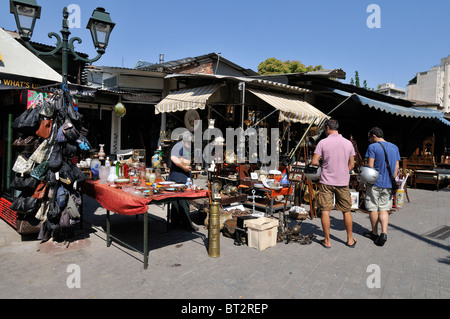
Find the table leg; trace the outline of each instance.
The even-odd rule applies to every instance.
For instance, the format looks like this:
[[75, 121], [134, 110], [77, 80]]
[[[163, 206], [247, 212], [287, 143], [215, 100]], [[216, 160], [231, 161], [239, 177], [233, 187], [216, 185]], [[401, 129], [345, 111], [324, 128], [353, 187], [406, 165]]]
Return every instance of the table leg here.
[[169, 201], [167, 204], [167, 229], [166, 227], [167, 233], [170, 229], [171, 219], [171, 204]]
[[270, 203], [270, 216], [274, 215], [273, 214], [273, 206], [274, 200], [273, 196], [271, 196]]
[[110, 211], [108, 210], [106, 210], [107, 214], [106, 215], [106, 228], [107, 240], [106, 238], [107, 247], [110, 247], [111, 243], [110, 232]]
[[407, 190], [407, 186], [406, 183], [404, 188], [406, 196], [406, 197], [408, 201], [409, 203], [410, 201]]
[[149, 255], [148, 246], [148, 214], [146, 211], [144, 214], [144, 269], [147, 269], [148, 267], [148, 253]]
[[84, 229], [83, 228], [83, 217], [84, 213], [83, 209], [84, 203], [83, 197], [81, 197], [81, 204], [79, 208], [80, 218], [80, 230]]

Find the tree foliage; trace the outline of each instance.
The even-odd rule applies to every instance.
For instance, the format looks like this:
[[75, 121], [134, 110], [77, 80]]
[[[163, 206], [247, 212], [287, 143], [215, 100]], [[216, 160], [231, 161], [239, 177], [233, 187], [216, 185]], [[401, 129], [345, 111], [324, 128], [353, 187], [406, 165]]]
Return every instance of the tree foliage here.
[[299, 61], [295, 60], [291, 61], [291, 60], [284, 61], [284, 62], [275, 58], [269, 58], [258, 65], [258, 73], [261, 75], [285, 74], [288, 73], [303, 73], [320, 70], [324, 70], [323, 69], [322, 65], [312, 66], [313, 65], [306, 66]]
[[[360, 82], [359, 72], [357, 71], [355, 71], [355, 79], [351, 78], [350, 80], [350, 84], [355, 86], [357, 87], [361, 87]], [[374, 89], [368, 87], [368, 84], [366, 80], [363, 80], [363, 88], [366, 88], [364, 89], [374, 91]]]

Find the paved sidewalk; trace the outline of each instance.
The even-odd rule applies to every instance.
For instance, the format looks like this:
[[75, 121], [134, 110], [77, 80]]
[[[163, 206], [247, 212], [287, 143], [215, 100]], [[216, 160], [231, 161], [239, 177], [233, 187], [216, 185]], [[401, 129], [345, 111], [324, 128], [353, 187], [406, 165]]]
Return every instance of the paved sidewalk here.
[[[326, 250], [317, 242], [323, 235], [319, 218], [305, 220], [302, 226], [302, 235], [316, 234], [316, 240], [310, 245], [280, 243], [263, 251], [244, 246], [235, 246], [232, 239], [221, 236], [220, 258], [212, 258], [208, 256], [207, 230], [203, 226], [195, 234], [177, 228], [166, 233], [165, 208], [152, 206], [149, 227], [149, 268], [144, 270], [141, 255], [116, 242], [108, 248], [105, 241], [106, 236], [102, 231], [105, 225], [105, 210], [89, 197], [85, 197], [85, 222], [83, 230], [77, 231], [77, 240], [67, 245], [51, 242], [41, 244], [35, 240], [24, 240], [4, 221], [0, 219], [0, 298], [79, 298], [83, 299], [100, 298], [209, 299], [241, 299], [368, 298], [419, 298], [450, 299], [450, 237], [443, 239], [432, 238], [427, 235], [442, 226], [450, 226], [450, 188], [439, 191], [408, 189], [412, 202], [390, 216], [388, 240], [383, 248], [361, 235], [369, 226], [368, 214], [353, 212], [356, 247], [352, 249], [345, 245], [346, 235], [340, 211], [331, 212], [331, 225], [332, 247]], [[125, 216], [113, 214], [111, 218], [111, 233], [142, 252], [143, 217]]]

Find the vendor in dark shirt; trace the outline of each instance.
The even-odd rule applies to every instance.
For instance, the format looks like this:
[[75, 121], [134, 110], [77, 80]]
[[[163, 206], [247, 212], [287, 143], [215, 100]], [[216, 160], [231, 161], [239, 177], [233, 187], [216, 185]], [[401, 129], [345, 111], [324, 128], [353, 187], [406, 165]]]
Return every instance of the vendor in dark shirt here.
[[[170, 157], [170, 161], [169, 165], [170, 171], [168, 178], [169, 181], [185, 184], [190, 177], [191, 169], [190, 163], [191, 159], [191, 146], [192, 136], [190, 132], [186, 131], [180, 135], [181, 140], [173, 146]], [[181, 222], [189, 231], [199, 231], [198, 227], [194, 226], [190, 218], [190, 213], [189, 202], [186, 200], [178, 200], [172, 202], [171, 213], [173, 223], [175, 221]]]
[[185, 184], [190, 176], [191, 169], [190, 162], [191, 158], [190, 157], [191, 141], [192, 137], [190, 132], [185, 132], [180, 136], [181, 140], [172, 147], [170, 158], [170, 166], [169, 164], [170, 172], [168, 178], [169, 181]]

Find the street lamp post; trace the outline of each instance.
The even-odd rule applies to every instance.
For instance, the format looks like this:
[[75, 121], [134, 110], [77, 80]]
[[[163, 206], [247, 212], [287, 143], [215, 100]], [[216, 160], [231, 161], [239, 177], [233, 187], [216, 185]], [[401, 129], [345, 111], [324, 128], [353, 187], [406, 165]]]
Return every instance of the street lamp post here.
[[103, 8], [96, 8], [93, 13], [88, 23], [87, 27], [91, 32], [93, 42], [98, 54], [95, 58], [89, 59], [82, 57], [75, 52], [74, 42], [83, 43], [79, 37], [74, 37], [69, 40], [70, 33], [68, 23], [69, 12], [66, 6], [63, 10], [63, 19], [62, 23], [61, 38], [55, 31], [48, 34], [49, 38], [55, 37], [57, 41], [55, 49], [47, 52], [35, 49], [29, 42], [31, 38], [36, 20], [40, 18], [41, 8], [35, 0], [10, 0], [10, 12], [14, 14], [18, 31], [27, 48], [38, 56], [54, 56], [60, 50], [62, 50], [62, 80], [63, 84], [67, 84], [68, 80], [68, 55], [70, 51], [74, 55], [76, 60], [80, 60], [88, 63], [92, 63], [100, 59], [104, 53], [108, 44], [110, 35], [115, 25], [112, 21], [108, 12]]

